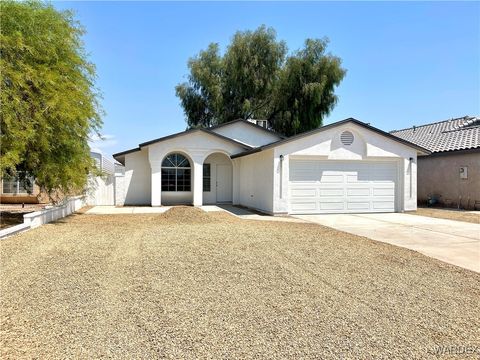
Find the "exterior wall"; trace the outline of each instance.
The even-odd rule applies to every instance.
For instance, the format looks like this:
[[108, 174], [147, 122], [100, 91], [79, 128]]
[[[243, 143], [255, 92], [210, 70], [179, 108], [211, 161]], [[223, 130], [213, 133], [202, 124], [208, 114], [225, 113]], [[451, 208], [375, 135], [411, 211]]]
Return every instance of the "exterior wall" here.
[[[439, 155], [435, 154], [420, 158], [418, 162], [418, 199], [419, 203], [425, 203], [430, 195], [440, 196], [439, 200], [442, 205], [470, 209], [474, 209], [475, 201], [480, 201], [480, 150], [466, 153], [457, 152], [449, 153]], [[468, 179], [461, 179], [459, 169], [464, 166], [468, 166]]]
[[162, 205], [185, 205], [192, 204], [193, 200], [193, 192], [191, 191], [184, 191], [180, 192], [162, 192]]
[[130, 153], [125, 156], [125, 175], [124, 179], [125, 191], [125, 198], [124, 205], [149, 205], [151, 200], [150, 195], [151, 184], [150, 179], [150, 165], [148, 161], [148, 154], [147, 150], [141, 150], [141, 151]]
[[274, 213], [273, 202], [273, 190], [272, 186], [274, 179], [273, 155], [274, 151], [271, 149], [239, 158], [234, 160], [239, 168], [238, 173], [239, 178], [238, 185], [238, 194], [234, 202], [240, 205], [270, 213]]
[[222, 153], [229, 156], [245, 151], [244, 147], [219, 138], [204, 132], [195, 132], [149, 145], [143, 151], [148, 151], [148, 158], [151, 168], [148, 173], [151, 178], [151, 197], [150, 202], [152, 206], [166, 205], [165, 199], [168, 203], [175, 196], [180, 197], [183, 195], [161, 192], [161, 164], [166, 155], [177, 152], [182, 154], [188, 157], [191, 163], [192, 173], [192, 192], [188, 195], [190, 200], [188, 202], [196, 206], [202, 205], [203, 199], [203, 164], [205, 159], [210, 155], [214, 153]]
[[[217, 200], [216, 192], [217, 172], [217, 165], [223, 165], [232, 167], [232, 163], [229, 157], [224, 154], [220, 153], [215, 153], [210, 155], [204, 160], [204, 164], [211, 164], [211, 187], [209, 192], [203, 192], [203, 204], [215, 204]], [[224, 179], [218, 179], [218, 181], [222, 181]]]
[[[398, 161], [398, 174], [396, 202], [396, 211], [416, 210], [416, 165], [417, 157], [416, 150], [386, 137], [353, 124], [347, 124], [334, 128], [274, 147], [274, 173], [273, 190], [274, 194], [273, 203], [273, 213], [289, 213], [289, 161], [291, 157], [299, 158], [304, 157], [314, 157], [320, 160], [344, 160], [359, 161], [363, 160]], [[340, 143], [340, 134], [346, 130], [352, 132], [355, 138], [354, 143], [348, 147]], [[279, 160], [283, 154], [283, 161]], [[410, 168], [410, 157], [412, 163]]]
[[272, 143], [281, 139], [278, 135], [256, 128], [253, 126], [246, 124], [242, 122], [236, 122], [231, 124], [220, 127], [212, 130], [212, 131], [240, 142], [251, 146], [256, 147]]

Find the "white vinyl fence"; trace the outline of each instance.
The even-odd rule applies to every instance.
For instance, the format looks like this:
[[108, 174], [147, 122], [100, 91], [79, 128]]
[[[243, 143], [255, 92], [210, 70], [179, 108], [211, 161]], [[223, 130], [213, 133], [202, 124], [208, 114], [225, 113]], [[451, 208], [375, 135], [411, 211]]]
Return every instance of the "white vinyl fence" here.
[[99, 205], [122, 206], [124, 199], [124, 189], [123, 185], [124, 177], [124, 166], [118, 163], [115, 163], [112, 158], [106, 156], [99, 152], [92, 151], [91, 154], [92, 158], [96, 160], [97, 168], [104, 174], [101, 176], [89, 177], [86, 196], [87, 205], [95, 206]]
[[115, 179], [114, 175], [108, 175], [104, 176], [90, 177], [88, 181], [87, 196], [87, 205], [115, 205], [114, 197], [115, 197], [114, 181]]

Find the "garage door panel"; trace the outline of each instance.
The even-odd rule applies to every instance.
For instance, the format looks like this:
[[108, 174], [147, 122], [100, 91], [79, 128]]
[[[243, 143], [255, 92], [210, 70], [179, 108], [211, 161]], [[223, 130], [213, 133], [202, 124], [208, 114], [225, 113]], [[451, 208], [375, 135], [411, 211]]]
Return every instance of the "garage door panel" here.
[[371, 192], [371, 191], [370, 187], [362, 187], [356, 188], [350, 187], [348, 188], [347, 189], [347, 196], [370, 196]]
[[318, 179], [318, 161], [308, 161], [298, 160], [291, 163], [290, 172], [290, 181], [312, 182], [316, 182]]
[[368, 211], [369, 210], [371, 206], [370, 201], [366, 201], [354, 202], [349, 201], [347, 204], [347, 209], [351, 210], [355, 210], [360, 211], [360, 210], [364, 211]]
[[323, 173], [320, 178], [320, 182], [325, 183], [331, 183], [336, 184], [343, 181], [344, 176], [341, 174], [333, 174]]
[[373, 190], [373, 195], [376, 196], [394, 196], [395, 190], [393, 186], [391, 187], [387, 187], [383, 188], [375, 187]]
[[320, 197], [325, 196], [340, 196], [340, 197], [344, 195], [344, 189], [342, 188], [319, 188], [318, 191], [318, 193]]
[[290, 163], [290, 181], [289, 185], [290, 195], [290, 209], [292, 213], [311, 213], [374, 212], [395, 212], [395, 194], [397, 171], [397, 164], [393, 162], [358, 162], [314, 160], [315, 161], [303, 160], [299, 161], [292, 159]]
[[373, 209], [378, 210], [385, 210], [394, 211], [393, 205], [394, 203], [393, 198], [392, 200], [378, 201], [372, 201]]
[[343, 201], [332, 201], [328, 199], [320, 199], [319, 204], [319, 209], [325, 211], [327, 211], [344, 210], [345, 206]]
[[307, 197], [307, 198], [316, 196], [317, 190], [316, 188], [306, 188], [296, 187], [298, 188], [293, 188], [291, 192], [291, 196], [297, 198], [302, 198]]
[[306, 201], [302, 202], [292, 201], [291, 204], [291, 208], [293, 212], [311, 211], [315, 211], [317, 208], [318, 207], [316, 201]]

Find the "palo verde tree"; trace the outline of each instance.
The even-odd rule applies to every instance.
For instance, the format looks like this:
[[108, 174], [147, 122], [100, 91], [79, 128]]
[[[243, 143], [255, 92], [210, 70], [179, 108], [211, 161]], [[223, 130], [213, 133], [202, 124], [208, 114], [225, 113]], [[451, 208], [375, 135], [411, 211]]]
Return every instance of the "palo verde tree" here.
[[262, 26], [254, 31], [237, 32], [223, 55], [219, 52], [219, 44], [211, 43], [208, 48], [189, 60], [188, 65], [190, 72], [187, 82], [177, 85], [176, 94], [180, 99], [189, 127], [207, 127], [239, 118], [246, 119], [252, 118], [269, 120], [274, 129], [287, 135], [292, 135], [322, 126], [322, 119], [331, 112], [337, 101], [335, 90], [346, 74], [346, 70], [341, 67], [341, 59], [326, 52], [328, 39], [306, 39], [304, 48], [289, 55], [285, 42], [277, 40], [273, 29]]
[[89, 134], [98, 133], [102, 124], [101, 119], [102, 110], [99, 104], [99, 94], [95, 86], [95, 67], [87, 58], [82, 41], [84, 30], [69, 11], [57, 11], [51, 4], [34, 1], [22, 2], [2, 1], [0, 5], [0, 60], [1, 76], [0, 81], [1, 119], [1, 176], [16, 175], [25, 181], [26, 175], [34, 177], [37, 184], [49, 194], [59, 191], [65, 194], [77, 192], [84, 188], [89, 170], [93, 170], [93, 162], [90, 156], [88, 144]]

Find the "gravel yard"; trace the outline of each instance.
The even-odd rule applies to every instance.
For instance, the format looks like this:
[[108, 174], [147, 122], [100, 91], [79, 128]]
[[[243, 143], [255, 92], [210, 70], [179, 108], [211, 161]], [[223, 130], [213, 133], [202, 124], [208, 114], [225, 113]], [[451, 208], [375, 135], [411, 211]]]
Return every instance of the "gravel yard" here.
[[448, 209], [434, 208], [419, 208], [415, 211], [405, 213], [408, 214], [425, 216], [444, 219], [460, 221], [468, 222], [473, 223], [480, 224], [480, 211], [473, 213], [473, 212], [453, 210]]
[[177, 207], [162, 214], [140, 215], [100, 215], [78, 214], [52, 224], [0, 241], [1, 261], [0, 312], [0, 359], [34, 358], [216, 358], [385, 358], [434, 358], [436, 346], [480, 346], [480, 275], [424, 256], [415, 252], [340, 232], [314, 224], [241, 220], [221, 212], [207, 213], [195, 208]]

